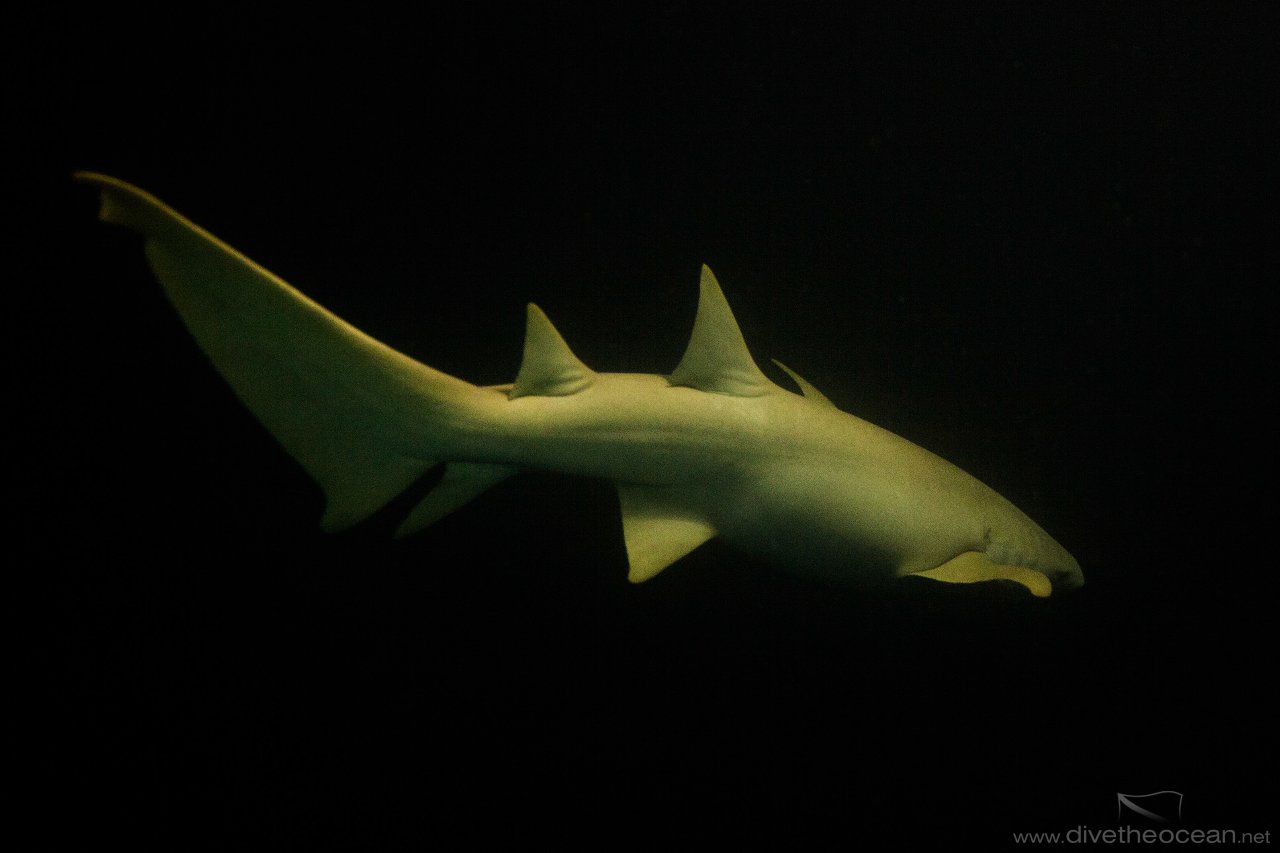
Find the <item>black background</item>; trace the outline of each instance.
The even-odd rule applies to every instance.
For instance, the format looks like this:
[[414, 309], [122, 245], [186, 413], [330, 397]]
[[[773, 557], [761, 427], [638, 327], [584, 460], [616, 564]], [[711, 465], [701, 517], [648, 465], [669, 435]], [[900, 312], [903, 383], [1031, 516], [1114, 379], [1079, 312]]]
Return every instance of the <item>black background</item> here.
[[[878, 10], [721, 11], [668, 2], [637, 12], [469, 8], [400, 19], [368, 14], [192, 12], [18, 22], [6, 52], [11, 180], [7, 243], [18, 264], [7, 291], [14, 446], [11, 573], [18, 652], [35, 681], [17, 694], [28, 805], [49, 850], [81, 837], [179, 849], [473, 840], [491, 836], [614, 843], [637, 837], [708, 843], [744, 836], [797, 846], [1006, 845], [1013, 831], [1116, 827], [1116, 792], [1183, 791], [1185, 826], [1265, 830], [1274, 811], [1261, 782], [1274, 767], [1274, 494], [1273, 375], [1275, 22], [1265, 4], [898, 4]], [[66, 179], [72, 169], [102, 170], [148, 189], [374, 336], [437, 368], [481, 384], [510, 381], [518, 364], [525, 301], [538, 301], [587, 364], [604, 371], [669, 372], [693, 321], [699, 263], [715, 268], [758, 360], [783, 359], [848, 410], [898, 432], [978, 475], [1037, 519], [1080, 559], [1087, 586], [1042, 602], [997, 584], [955, 588], [912, 579], [877, 594], [821, 588], [713, 541], [641, 588], [628, 585], [615, 495], [608, 483], [523, 474], [411, 540], [389, 540], [402, 502], [342, 536], [319, 534], [320, 492], [226, 390], [165, 303], [131, 234], [96, 223], [94, 194]]]

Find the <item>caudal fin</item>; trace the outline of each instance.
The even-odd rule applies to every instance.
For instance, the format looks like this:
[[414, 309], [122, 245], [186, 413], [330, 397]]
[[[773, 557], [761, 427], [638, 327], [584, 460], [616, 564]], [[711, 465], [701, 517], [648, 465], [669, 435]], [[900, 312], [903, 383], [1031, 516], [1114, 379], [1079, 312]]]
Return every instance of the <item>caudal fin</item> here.
[[[101, 220], [125, 226], [145, 235], [145, 256], [168, 297], [199, 344], [242, 401], [321, 486], [328, 500], [322, 524], [326, 530], [341, 530], [372, 514], [436, 463], [449, 460], [459, 437], [459, 424], [473, 418], [488, 392], [410, 359], [359, 331], [257, 264], [145, 192], [116, 178], [80, 171], [74, 177], [101, 190]], [[464, 477], [469, 486], [426, 499], [432, 505], [410, 517], [416, 528], [471, 498], [500, 478], [488, 470], [483, 477]]]

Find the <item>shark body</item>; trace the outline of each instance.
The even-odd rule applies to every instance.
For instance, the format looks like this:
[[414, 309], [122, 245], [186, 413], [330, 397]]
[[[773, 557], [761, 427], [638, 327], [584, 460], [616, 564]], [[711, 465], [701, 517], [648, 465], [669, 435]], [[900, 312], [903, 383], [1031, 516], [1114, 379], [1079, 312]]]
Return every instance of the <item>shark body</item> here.
[[703, 266], [697, 315], [686, 354], [671, 375], [595, 373], [576, 357], [540, 309], [529, 304], [523, 361], [512, 385], [480, 387], [428, 367], [365, 335], [145, 192], [115, 178], [83, 172], [75, 176], [101, 190], [101, 219], [142, 232], [150, 266], [196, 340], [245, 404], [320, 485], [326, 494], [325, 530], [342, 530], [375, 512], [436, 464], [446, 465], [440, 483], [404, 518], [399, 535], [420, 530], [523, 468], [606, 478], [618, 486], [631, 581], [645, 581], [714, 536], [781, 565], [838, 581], [855, 583], [912, 574], [952, 583], [1011, 579], [1039, 596], [1084, 582], [1079, 565], [1064, 548], [1010, 502], [969, 474], [907, 440], [836, 408], [808, 382], [778, 362], [803, 393], [788, 392], [765, 377], [751, 356], [714, 274]]

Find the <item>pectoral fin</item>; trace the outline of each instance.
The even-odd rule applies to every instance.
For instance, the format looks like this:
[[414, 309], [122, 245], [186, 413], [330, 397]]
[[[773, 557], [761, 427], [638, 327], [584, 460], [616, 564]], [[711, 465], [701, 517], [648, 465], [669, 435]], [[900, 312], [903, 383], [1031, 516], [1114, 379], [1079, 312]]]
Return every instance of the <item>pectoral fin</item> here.
[[918, 572], [913, 575], [950, 583], [970, 583], [993, 580], [1011, 580], [1025, 586], [1035, 597], [1048, 597], [1052, 591], [1052, 585], [1047, 576], [1035, 570], [1021, 566], [1002, 565], [992, 562], [984, 552], [967, 551], [933, 569]]
[[667, 490], [641, 486], [619, 485], [624, 535], [630, 567], [628, 578], [633, 583], [641, 583], [651, 578], [673, 563], [716, 535], [716, 531], [708, 522], [694, 514], [673, 505]]

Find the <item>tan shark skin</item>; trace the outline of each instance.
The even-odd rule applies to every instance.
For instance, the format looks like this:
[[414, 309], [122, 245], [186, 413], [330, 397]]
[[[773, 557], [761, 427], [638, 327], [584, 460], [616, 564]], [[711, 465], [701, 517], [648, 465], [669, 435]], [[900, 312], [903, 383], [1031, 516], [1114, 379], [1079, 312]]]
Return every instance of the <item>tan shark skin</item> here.
[[1079, 565], [1065, 549], [1016, 507], [980, 481], [913, 443], [839, 409], [799, 375], [779, 363], [804, 394], [788, 392], [764, 376], [750, 355], [715, 276], [703, 266], [698, 311], [688, 349], [671, 375], [596, 373], [578, 360], [541, 310], [529, 305], [523, 363], [511, 386], [480, 387], [425, 366], [362, 333], [145, 192], [115, 178], [81, 171], [75, 177], [102, 192], [101, 219], [141, 232], [150, 266], [197, 342], [247, 406], [322, 487], [327, 498], [324, 528], [338, 530], [371, 515], [435, 464], [446, 464], [443, 480], [406, 518], [399, 531], [405, 535], [430, 524], [521, 468], [605, 477], [618, 487], [632, 581], [646, 580], [714, 536], [788, 568], [840, 582], [859, 583], [910, 575], [957, 583], [1010, 579], [1040, 597], [1084, 582]]

